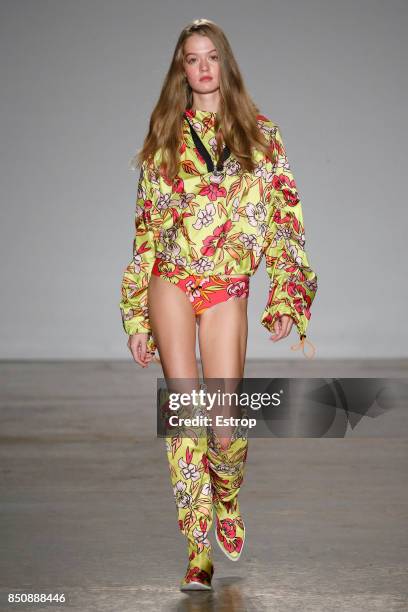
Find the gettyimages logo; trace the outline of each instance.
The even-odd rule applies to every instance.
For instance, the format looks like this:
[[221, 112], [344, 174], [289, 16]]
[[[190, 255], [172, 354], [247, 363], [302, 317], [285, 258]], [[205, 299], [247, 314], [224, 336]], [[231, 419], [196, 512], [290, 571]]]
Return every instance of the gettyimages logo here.
[[383, 378], [246, 378], [241, 379], [217, 378], [199, 382], [188, 379], [157, 379], [157, 433], [158, 437], [173, 436], [189, 437], [208, 435], [208, 430], [213, 429], [219, 436], [266, 437], [387, 437], [408, 435], [408, 380]]

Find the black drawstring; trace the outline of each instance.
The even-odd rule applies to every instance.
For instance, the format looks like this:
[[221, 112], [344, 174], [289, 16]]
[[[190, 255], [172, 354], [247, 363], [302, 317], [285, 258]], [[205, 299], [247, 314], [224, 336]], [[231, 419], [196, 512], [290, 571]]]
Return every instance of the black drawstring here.
[[230, 155], [230, 151], [228, 147], [229, 146], [225, 146], [222, 152], [220, 160], [217, 163], [216, 169], [214, 172], [214, 164], [212, 159], [206, 148], [188, 119], [185, 115], [190, 127], [190, 131], [194, 142], [196, 147], [201, 155], [204, 159], [207, 166], [208, 172], [213, 172], [216, 174], [220, 174], [223, 170], [223, 164]]

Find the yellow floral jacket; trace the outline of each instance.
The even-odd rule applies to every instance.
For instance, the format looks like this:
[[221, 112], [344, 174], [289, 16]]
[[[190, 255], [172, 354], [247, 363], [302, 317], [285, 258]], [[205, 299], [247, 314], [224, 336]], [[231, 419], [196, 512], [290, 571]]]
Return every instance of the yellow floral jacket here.
[[274, 163], [258, 150], [253, 150], [257, 166], [252, 173], [244, 172], [232, 152], [225, 162], [222, 174], [218, 176], [208, 171], [205, 161], [197, 150], [190, 131], [189, 120], [216, 164], [215, 112], [187, 109], [183, 124], [183, 141], [180, 148], [180, 170], [174, 182], [169, 181], [159, 173], [160, 150], [151, 162], [144, 161], [140, 171], [136, 205], [133, 256], [123, 274], [120, 305], [123, 327], [127, 334], [148, 333], [148, 349], [154, 353], [157, 348], [152, 336], [147, 305], [147, 290], [155, 257], [163, 258], [171, 268], [176, 263], [195, 275], [254, 275], [264, 255], [270, 281], [269, 295], [259, 322], [269, 331], [273, 333], [275, 320], [282, 315], [292, 316], [301, 340], [305, 339], [313, 301], [317, 290], [317, 274], [310, 268], [305, 248], [305, 237], [301, 203], [278, 125], [262, 115], [257, 116], [258, 126], [278, 155]]

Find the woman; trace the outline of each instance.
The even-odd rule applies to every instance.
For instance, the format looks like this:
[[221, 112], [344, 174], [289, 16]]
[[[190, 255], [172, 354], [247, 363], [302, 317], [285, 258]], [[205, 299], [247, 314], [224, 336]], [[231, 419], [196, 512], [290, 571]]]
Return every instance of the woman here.
[[[317, 277], [309, 265], [304, 248], [304, 230], [301, 205], [278, 126], [259, 112], [246, 90], [237, 64], [225, 35], [217, 25], [202, 18], [189, 24], [180, 34], [160, 96], [151, 116], [149, 130], [138, 159], [141, 168], [138, 188], [133, 259], [124, 272], [120, 305], [124, 329], [129, 336], [128, 346], [136, 363], [146, 368], [158, 349], [165, 378], [173, 390], [192, 392], [200, 388], [195, 351], [197, 323], [199, 344], [204, 380], [213, 389], [215, 380], [223, 380], [224, 390], [234, 390], [243, 376], [247, 341], [247, 306], [250, 278], [256, 271], [264, 254], [271, 289], [261, 320], [274, 342], [287, 338], [295, 322], [301, 341], [291, 349], [304, 348], [311, 306], [317, 289]], [[195, 429], [193, 435], [176, 433], [165, 439], [180, 529], [187, 538], [189, 557], [187, 570], [180, 589], [210, 589], [214, 569], [208, 532], [215, 517], [217, 543], [229, 559], [236, 560], [240, 557], [245, 539], [245, 527], [237, 500], [247, 453], [247, 435], [239, 428], [204, 427]], [[202, 400], [195, 406], [194, 410], [203, 411], [205, 404]], [[226, 413], [233, 414], [236, 407], [230, 406]]]

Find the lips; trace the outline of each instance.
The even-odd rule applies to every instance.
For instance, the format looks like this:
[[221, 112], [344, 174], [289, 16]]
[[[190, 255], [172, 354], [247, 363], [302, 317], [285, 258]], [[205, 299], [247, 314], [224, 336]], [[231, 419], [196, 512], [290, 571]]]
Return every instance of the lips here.
[[204, 76], [206, 77], [202, 77], [201, 76], [200, 81], [208, 80], [212, 80], [212, 77], [208, 76]]

